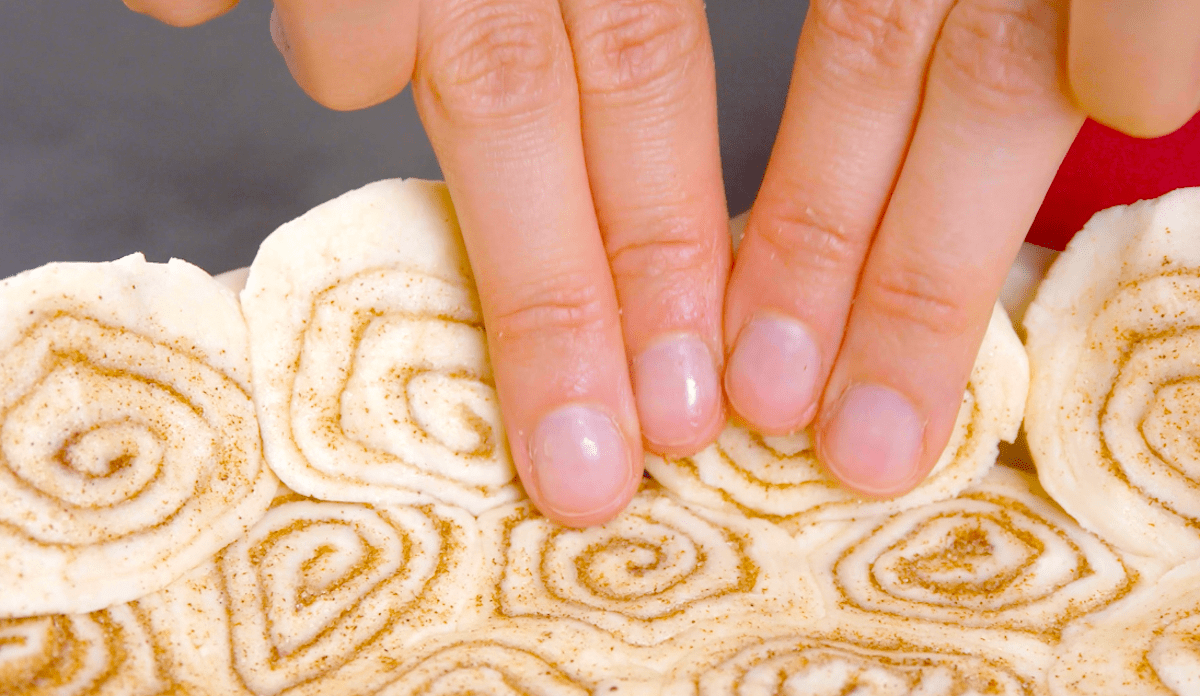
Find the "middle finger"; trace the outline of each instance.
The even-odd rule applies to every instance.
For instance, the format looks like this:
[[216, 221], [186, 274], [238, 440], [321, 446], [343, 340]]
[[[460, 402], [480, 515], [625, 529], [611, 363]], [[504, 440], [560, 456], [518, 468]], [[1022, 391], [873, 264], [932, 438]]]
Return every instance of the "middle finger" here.
[[718, 143], [715, 74], [703, 4], [700, 0], [565, 0], [564, 17], [573, 48], [580, 87], [583, 138], [595, 205], [622, 309], [621, 316], [643, 436], [652, 448], [662, 453], [691, 454], [713, 440], [724, 421], [719, 376], [723, 353], [720, 328], [722, 300], [729, 267], [730, 247]]
[[727, 396], [737, 413], [763, 433], [783, 434], [806, 426], [814, 417], [821, 390], [836, 357], [860, 269], [900, 167], [918, 112], [926, 67], [942, 23], [954, 0], [812, 0], [799, 42], [794, 72], [783, 118], [760, 193], [752, 209], [726, 298], [725, 336], [732, 344], [726, 375]]

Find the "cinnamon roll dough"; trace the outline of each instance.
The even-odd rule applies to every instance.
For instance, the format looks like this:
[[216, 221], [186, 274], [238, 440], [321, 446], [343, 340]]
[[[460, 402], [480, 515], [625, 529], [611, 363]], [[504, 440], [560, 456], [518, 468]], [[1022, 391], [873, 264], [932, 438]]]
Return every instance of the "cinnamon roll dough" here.
[[1137, 694], [1141, 696], [1189, 696], [1200, 692], [1200, 561], [1193, 561], [1177, 567], [1154, 583], [1149, 583], [1108, 609], [1080, 621], [1068, 631], [1058, 651], [1058, 659], [1050, 673], [1049, 684], [1052, 696], [1105, 696], [1109, 694]]
[[1096, 215], [1055, 262], [1025, 317], [1033, 379], [1024, 423], [1030, 447], [1044, 488], [1082, 524], [1128, 552], [1157, 558], [1174, 565], [1181, 557], [1200, 557], [1200, 189], [1183, 189], [1154, 200], [1108, 210]]
[[371, 184], [322, 205], [278, 229], [264, 241], [252, 265], [241, 297], [250, 332], [256, 404], [262, 425], [265, 456], [273, 469], [292, 490], [321, 499], [382, 504], [449, 503], [476, 514], [521, 496], [500, 419], [479, 308], [453, 209], [444, 185], [418, 180], [389, 180]]
[[997, 466], [984, 480], [956, 497], [894, 514], [857, 520], [824, 547], [808, 557], [830, 613], [852, 622], [888, 622], [927, 627], [933, 636], [944, 627], [970, 628], [1000, 641], [1018, 635], [1054, 645], [1071, 622], [1106, 607], [1130, 593], [1140, 580], [1140, 572], [1107, 544], [1084, 529], [1036, 492], [1036, 484], [1019, 472]]
[[[27, 542], [30, 520], [46, 519], [36, 566], [0, 565], [0, 615], [28, 617], [0, 619], [0, 693], [225, 696], [478, 694], [556, 696], [715, 696], [828, 693], [1076, 696], [1123, 691], [1187, 694], [1199, 680], [1194, 563], [1161, 575], [1198, 541], [1184, 518], [1195, 442], [1195, 293], [1200, 244], [1147, 236], [1147, 229], [1190, 230], [1196, 192], [1098, 217], [1100, 227], [1132, 225], [1142, 231], [1085, 236], [1050, 275], [1060, 279], [1029, 310], [1030, 345], [1039, 345], [1028, 404], [1031, 443], [1047, 487], [1097, 535], [1064, 514], [1031, 478], [994, 465], [998, 442], [1015, 438], [1029, 381], [1025, 352], [1002, 310], [995, 311], [950, 444], [929, 481], [895, 502], [865, 501], [841, 492], [818, 469], [803, 436], [768, 439], [731, 425], [714, 446], [689, 459], [648, 458], [651, 474], [628, 509], [607, 525], [584, 530], [560, 528], [535, 512], [516, 481], [495, 399], [478, 304], [448, 195], [440, 183], [392, 180], [351, 192], [282, 227], [264, 243], [241, 293], [245, 325], [230, 292], [187, 264], [153, 265], [135, 257], [110, 264], [58, 265], [0, 283], [1, 321], [0, 554]], [[115, 546], [151, 566], [141, 579], [113, 571], [112, 555], [74, 557]], [[182, 490], [193, 481], [185, 502], [158, 503], [146, 492]], [[258, 423], [267, 461], [288, 486], [280, 486], [258, 458]], [[1142, 445], [1117, 438], [1140, 429]], [[1114, 486], [1113, 470], [1137, 485]], [[222, 499], [208, 518], [202, 500]]]
[[93, 696], [158, 696], [168, 692], [170, 686], [158, 664], [145, 612], [135, 604], [124, 604], [89, 614], [42, 616], [18, 619], [0, 619], [0, 693], [27, 696], [60, 696], [82, 694]]
[[53, 264], [0, 281], [0, 589], [0, 617], [89, 612], [143, 596], [160, 589], [244, 533], [268, 506], [277, 483], [261, 458], [257, 426], [250, 392], [246, 329], [234, 295], [199, 269], [180, 261], [153, 265], [137, 255], [102, 264]]
[[244, 536], [164, 590], [142, 601], [149, 608], [173, 681], [194, 696], [233, 696], [239, 694], [286, 694], [373, 693], [398, 677], [396, 671], [416, 648], [438, 634], [455, 631], [465, 604], [477, 596], [480, 565], [479, 535], [475, 519], [463, 509], [445, 506], [381, 506], [313, 500], [282, 489], [267, 514]]

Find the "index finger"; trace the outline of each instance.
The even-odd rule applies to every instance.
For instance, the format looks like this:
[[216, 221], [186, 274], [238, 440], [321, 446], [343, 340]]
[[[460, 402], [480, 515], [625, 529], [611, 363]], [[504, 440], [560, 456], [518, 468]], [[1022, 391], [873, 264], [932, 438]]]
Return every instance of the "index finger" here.
[[557, 0], [429, 0], [422, 4], [417, 68], [413, 84], [418, 108], [450, 188], [479, 291], [496, 383], [513, 460], [531, 499], [548, 516], [564, 524], [581, 526], [607, 521], [629, 502], [641, 478], [641, 440], [617, 308], [616, 292], [601, 237], [584, 160], [579, 100], [571, 49]]

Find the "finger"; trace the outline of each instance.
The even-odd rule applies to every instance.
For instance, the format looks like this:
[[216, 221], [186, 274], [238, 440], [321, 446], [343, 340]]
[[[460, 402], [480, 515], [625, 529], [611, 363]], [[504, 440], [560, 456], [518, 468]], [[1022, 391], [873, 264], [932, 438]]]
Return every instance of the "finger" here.
[[1200, 109], [1200, 0], [1149, 0], [1141, 3], [1124, 0], [1072, 0], [1069, 27], [1069, 72], [1071, 88], [1080, 106], [1096, 120], [1130, 135], [1148, 137], [1165, 135], [1182, 126]]
[[124, 0], [125, 5], [135, 12], [148, 15], [168, 25], [179, 27], [188, 27], [201, 24], [224, 14], [236, 6], [238, 0]]
[[663, 453], [692, 454], [713, 440], [725, 422], [719, 377], [723, 348], [720, 331], [721, 310], [730, 257], [729, 230], [720, 166], [713, 59], [702, 0], [569, 0], [563, 4], [565, 22], [575, 57], [579, 84], [584, 150], [596, 209], [620, 303], [622, 325], [643, 437], [651, 448]]
[[730, 402], [740, 416], [762, 432], [781, 434], [804, 427], [814, 417], [821, 390], [837, 352], [862, 261], [880, 219], [915, 122], [928, 60], [943, 20], [954, 0], [897, 3], [891, 0], [813, 0], [797, 48], [797, 58], [781, 128], [734, 267], [726, 301], [725, 337], [733, 343], [724, 381]]
[[565, 524], [582, 525], [604, 521], [624, 507], [641, 479], [641, 443], [619, 323], [615, 291], [598, 228], [584, 163], [578, 94], [569, 45], [557, 0], [430, 0], [422, 5], [420, 49], [414, 86], [416, 102], [454, 198], [480, 294], [498, 391], [514, 461], [531, 498], [545, 514]]
[[825, 392], [818, 425], [818, 453], [835, 476], [849, 486], [870, 495], [891, 496], [912, 489], [931, 469], [949, 439], [974, 358], [1003, 280], [1060, 162], [1084, 118], [1070, 100], [1063, 85], [1066, 28], [1065, 5], [1043, 0], [960, 0], [946, 20], [932, 62], [921, 116], [899, 179], [864, 269], [839, 356]]
[[317, 102], [332, 109], [347, 110], [365, 108], [384, 101], [401, 92], [411, 78], [415, 61], [418, 25], [419, 0], [345, 0], [338, 2], [323, 0], [276, 0], [271, 18], [271, 34], [297, 83]]

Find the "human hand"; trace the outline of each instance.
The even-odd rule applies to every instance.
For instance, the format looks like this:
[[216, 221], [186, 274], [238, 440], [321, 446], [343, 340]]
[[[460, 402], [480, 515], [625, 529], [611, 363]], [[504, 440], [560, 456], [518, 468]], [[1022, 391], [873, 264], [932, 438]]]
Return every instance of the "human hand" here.
[[[413, 78], [414, 93], [455, 197], [480, 285], [514, 457], [534, 501], [558, 520], [578, 524], [602, 521], [617, 510], [634, 488], [640, 455], [631, 385], [650, 447], [669, 453], [695, 450], [720, 427], [720, 287], [726, 268], [708, 43], [699, 6], [591, 0], [547, 6], [528, 0], [497, 5], [481, 0], [363, 0], [344, 11], [295, 0], [278, 3], [272, 31], [299, 83], [319, 101], [337, 109], [364, 106], [388, 98]], [[1105, 72], [1129, 37], [1079, 17], [1115, 17], [1113, 3], [1077, 0], [1069, 26], [1065, 0], [813, 0], [804, 29], [783, 124], [727, 297], [724, 341], [732, 360], [724, 379], [735, 411], [763, 432], [789, 432], [816, 420], [819, 451], [835, 476], [861, 492], [883, 496], [902, 493], [923, 478], [947, 440], [971, 364], [1004, 274], [1085, 112], [1068, 95], [1066, 60], [1078, 99], [1104, 121], [1104, 108], [1131, 108], [1124, 100], [1087, 97], [1110, 83], [1088, 75], [1153, 75], [1161, 63], [1184, 75], [1186, 49], [1138, 62], [1141, 72]], [[540, 418], [566, 403], [589, 403], [620, 425], [613, 447], [572, 473], [546, 479], [528, 447]], [[690, 364], [697, 408], [688, 411], [684, 378], [650, 369], [638, 358], [672, 334], [693, 336]], [[1144, 90], [1132, 112], [1161, 119], [1144, 133], [1181, 124], [1195, 107], [1178, 98], [1173, 117], [1164, 97], [1196, 89], [1189, 83], [1179, 90]], [[229, 8], [230, 3], [195, 0], [191, 14], [164, 0], [141, 0], [145, 11], [175, 23], [193, 23]], [[1177, 7], [1166, 2], [1137, 26], [1149, 47]], [[632, 361], [633, 384], [619, 360], [622, 332]], [[554, 238], [557, 228], [573, 230], [566, 241]], [[567, 73], [573, 49], [577, 81]], [[618, 325], [614, 290], [624, 312]]]
[[[388, 99], [411, 82], [417, 106], [453, 196], [480, 295], [499, 398], [515, 463], [531, 499], [550, 517], [573, 526], [603, 522], [623, 508], [641, 481], [643, 443], [662, 453], [689, 454], [711, 441], [725, 422], [719, 375], [723, 366], [722, 301], [729, 268], [730, 244], [718, 149], [713, 59], [702, 0], [276, 0], [272, 35], [298, 83], [318, 102], [335, 109], [358, 109]], [[126, 0], [132, 8], [174, 25], [197, 24], [231, 9], [237, 0]]]
[[791, 431], [815, 419], [819, 456], [837, 478], [858, 491], [880, 497], [903, 493], [922, 481], [948, 440], [970, 368], [997, 292], [1060, 162], [1087, 113], [1138, 136], [1160, 134], [1186, 123], [1200, 104], [1200, 3], [1125, 3], [1107, 0], [1018, 0], [813, 0], [805, 23], [782, 127], [734, 269], [726, 304], [726, 338], [732, 342], [725, 383], [733, 408], [765, 433]]

